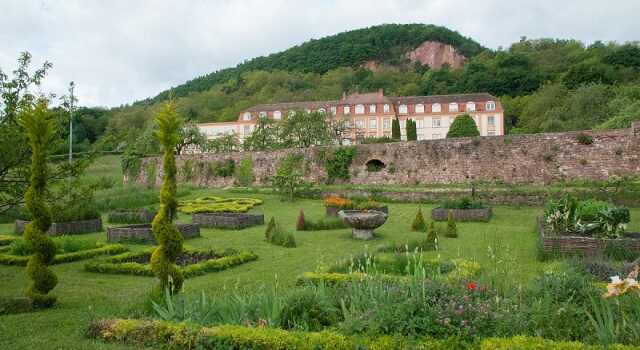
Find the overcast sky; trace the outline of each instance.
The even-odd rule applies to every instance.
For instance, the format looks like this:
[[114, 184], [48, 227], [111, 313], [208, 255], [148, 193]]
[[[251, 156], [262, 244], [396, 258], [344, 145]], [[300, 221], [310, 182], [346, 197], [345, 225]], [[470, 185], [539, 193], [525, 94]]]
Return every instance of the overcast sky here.
[[226, 1], [204, 0], [157, 1], [129, 0], [0, 0], [0, 68], [6, 72], [14, 69], [17, 55], [23, 51], [30, 51], [39, 65], [46, 59], [55, 65], [42, 88], [44, 92], [64, 93], [69, 81], [75, 81], [77, 95], [82, 105], [116, 106], [155, 95], [161, 91], [201, 75], [236, 64], [246, 59], [279, 51], [308, 40], [352, 29], [385, 23], [428, 23], [446, 26], [491, 48], [506, 47], [523, 36], [531, 38], [547, 37], [579, 39], [587, 44], [597, 40], [622, 42], [640, 40], [640, 0], [378, 0], [311, 1], [295, 0], [230, 0]]

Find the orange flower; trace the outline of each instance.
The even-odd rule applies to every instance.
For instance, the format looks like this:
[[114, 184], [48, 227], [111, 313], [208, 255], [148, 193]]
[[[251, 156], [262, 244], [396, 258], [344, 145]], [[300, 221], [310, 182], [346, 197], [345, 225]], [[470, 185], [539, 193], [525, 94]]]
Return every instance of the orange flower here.
[[340, 208], [347, 207], [352, 205], [352, 201], [348, 199], [336, 196], [330, 195], [331, 196], [327, 196], [324, 200], [325, 206], [330, 207], [336, 207]]

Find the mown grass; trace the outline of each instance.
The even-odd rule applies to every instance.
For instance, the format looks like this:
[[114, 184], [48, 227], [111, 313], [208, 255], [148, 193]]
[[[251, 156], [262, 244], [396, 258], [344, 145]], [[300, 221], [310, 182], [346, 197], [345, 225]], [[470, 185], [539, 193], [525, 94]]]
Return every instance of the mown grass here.
[[[318, 218], [324, 215], [322, 200], [301, 200], [292, 203], [283, 201], [273, 195], [257, 194], [251, 196], [265, 200], [264, 204], [252, 210], [264, 213], [267, 220], [273, 215], [288, 230], [295, 233], [298, 248], [284, 248], [268, 244], [264, 239], [265, 225], [237, 231], [212, 229], [202, 229], [202, 237], [185, 242], [189, 247], [222, 249], [231, 248], [251, 250], [260, 256], [258, 260], [224, 271], [189, 279], [185, 283], [185, 293], [199, 293], [203, 290], [210, 294], [223, 293], [228, 289], [236, 287], [253, 290], [262, 285], [277, 283], [285, 288], [294, 285], [296, 277], [305, 272], [328, 266], [349, 256], [375, 250], [378, 245], [393, 241], [400, 242], [419, 237], [425, 233], [411, 232], [410, 225], [419, 206], [426, 215], [434, 205], [389, 203], [390, 216], [388, 222], [377, 230], [378, 238], [365, 242], [352, 240], [349, 229], [295, 232], [296, 219], [301, 208], [309, 217]], [[96, 274], [83, 271], [84, 261], [52, 266], [60, 280], [53, 292], [60, 298], [58, 304], [52, 309], [35, 313], [0, 316], [0, 349], [132, 349], [123, 345], [102, 343], [87, 339], [84, 335], [87, 326], [92, 319], [111, 317], [142, 317], [144, 299], [154, 284], [154, 278], [119, 275]], [[523, 283], [552, 263], [541, 263], [536, 260], [535, 218], [542, 213], [542, 208], [522, 208], [496, 207], [490, 223], [458, 223], [459, 239], [440, 238], [440, 250], [425, 253], [429, 256], [446, 258], [461, 257], [478, 261], [486, 268], [508, 268], [511, 284]], [[27, 283], [24, 267], [0, 266], [0, 297], [21, 296]], [[221, 190], [201, 189], [191, 191], [186, 198], [194, 198], [205, 195], [238, 196]], [[635, 208], [632, 212], [632, 230], [640, 231], [640, 210]], [[106, 235], [102, 232], [82, 236], [105, 242]], [[0, 226], [0, 234], [12, 232], [12, 225], [4, 224]], [[145, 245], [130, 245], [132, 250], [144, 249]], [[181, 215], [178, 221], [189, 222], [189, 216]], [[114, 172], [105, 167], [104, 173]]]

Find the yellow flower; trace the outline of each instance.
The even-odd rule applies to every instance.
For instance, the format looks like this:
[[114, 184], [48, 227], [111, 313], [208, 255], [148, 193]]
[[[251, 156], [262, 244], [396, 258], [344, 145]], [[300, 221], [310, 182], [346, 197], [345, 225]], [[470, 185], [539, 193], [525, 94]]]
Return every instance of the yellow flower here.
[[623, 295], [630, 291], [635, 291], [640, 297], [640, 285], [636, 279], [637, 279], [640, 268], [639, 266], [636, 266], [634, 270], [624, 279], [622, 279], [618, 276], [611, 277], [611, 282], [607, 286], [607, 292], [602, 296], [606, 298]]

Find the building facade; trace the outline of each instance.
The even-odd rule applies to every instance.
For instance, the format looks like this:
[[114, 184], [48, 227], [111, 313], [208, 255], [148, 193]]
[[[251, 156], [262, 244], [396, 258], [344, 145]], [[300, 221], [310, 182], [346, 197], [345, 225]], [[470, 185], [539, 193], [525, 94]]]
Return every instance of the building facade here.
[[400, 121], [402, 140], [406, 139], [406, 120], [411, 119], [416, 122], [418, 140], [428, 140], [445, 138], [450, 126], [456, 117], [463, 114], [470, 114], [475, 121], [481, 136], [491, 136], [504, 135], [504, 114], [499, 99], [487, 93], [423, 96], [407, 96], [401, 97], [385, 96], [382, 90], [372, 93], [357, 93], [348, 95], [344, 94], [340, 100], [328, 101], [317, 101], [265, 104], [255, 106], [241, 112], [237, 121], [233, 122], [199, 124], [200, 130], [210, 139], [226, 134], [236, 134], [241, 141], [252, 133], [259, 118], [268, 118], [278, 121], [297, 111], [326, 113], [327, 118], [343, 119], [348, 129], [343, 136], [343, 144], [358, 143], [365, 138], [382, 137], [391, 137], [392, 122], [395, 117]]

